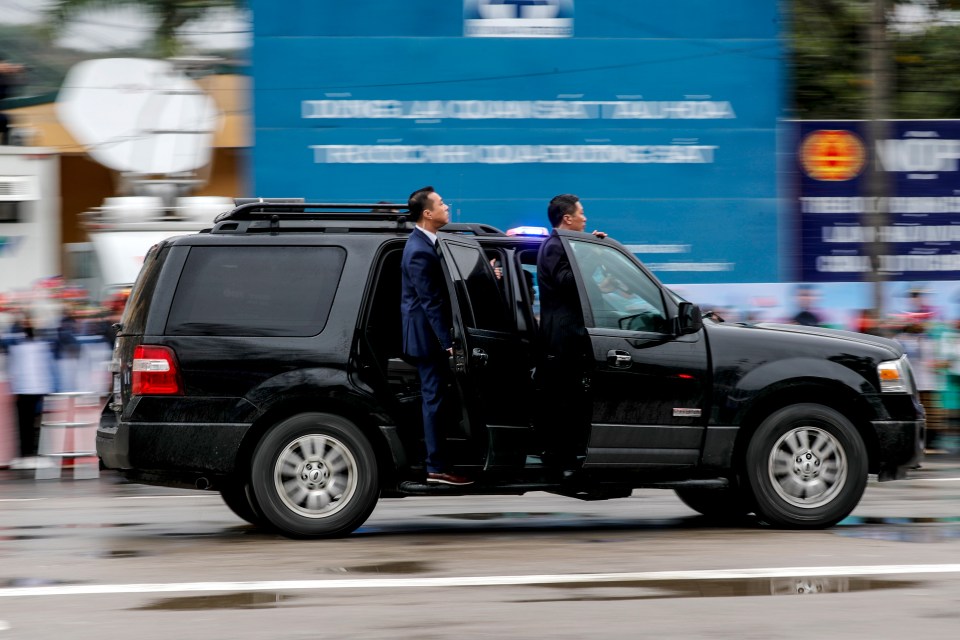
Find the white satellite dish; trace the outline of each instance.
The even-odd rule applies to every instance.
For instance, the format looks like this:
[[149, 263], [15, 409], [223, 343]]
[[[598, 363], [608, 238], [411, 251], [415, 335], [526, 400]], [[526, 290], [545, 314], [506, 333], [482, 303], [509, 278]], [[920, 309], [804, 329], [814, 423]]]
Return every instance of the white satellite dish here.
[[193, 81], [175, 69], [171, 63], [160, 60], [114, 58], [85, 61], [74, 66], [65, 79], [57, 101], [58, 116], [64, 125], [98, 162], [112, 169], [127, 173], [167, 175], [193, 171], [210, 163], [213, 138], [220, 114], [213, 100]]

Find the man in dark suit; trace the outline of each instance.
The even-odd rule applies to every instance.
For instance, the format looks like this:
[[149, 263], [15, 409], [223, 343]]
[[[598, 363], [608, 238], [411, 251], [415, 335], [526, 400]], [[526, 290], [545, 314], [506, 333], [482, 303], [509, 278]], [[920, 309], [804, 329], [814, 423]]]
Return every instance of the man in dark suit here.
[[[591, 347], [585, 326], [579, 294], [571, 265], [557, 230], [584, 231], [587, 221], [580, 199], [571, 193], [553, 197], [548, 207], [548, 217], [554, 230], [540, 248], [537, 259], [537, 278], [539, 286], [541, 311], [536, 382], [542, 402], [540, 430], [547, 443], [545, 462], [553, 468], [562, 469], [567, 476], [578, 469], [586, 447], [586, 438], [590, 415], [590, 406], [584, 383], [592, 360]], [[605, 232], [593, 231], [594, 236], [605, 238]]]
[[450, 302], [441, 266], [436, 232], [449, 222], [449, 209], [438, 193], [428, 186], [411, 193], [408, 204], [410, 218], [417, 225], [408, 239], [402, 257], [402, 288], [401, 307], [403, 331], [403, 351], [417, 366], [421, 382], [422, 410], [426, 452], [427, 482], [461, 486], [472, 484], [470, 479], [451, 473], [442, 457], [440, 423], [441, 409], [451, 374], [447, 358], [453, 354], [452, 325]]

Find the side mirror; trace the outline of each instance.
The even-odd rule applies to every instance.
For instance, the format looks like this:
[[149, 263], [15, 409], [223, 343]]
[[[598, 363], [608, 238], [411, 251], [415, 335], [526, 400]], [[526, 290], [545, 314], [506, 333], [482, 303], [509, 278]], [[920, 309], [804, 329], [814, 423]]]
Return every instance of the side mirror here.
[[698, 305], [684, 301], [679, 304], [677, 320], [677, 331], [678, 335], [690, 334], [699, 332], [703, 328], [702, 314]]

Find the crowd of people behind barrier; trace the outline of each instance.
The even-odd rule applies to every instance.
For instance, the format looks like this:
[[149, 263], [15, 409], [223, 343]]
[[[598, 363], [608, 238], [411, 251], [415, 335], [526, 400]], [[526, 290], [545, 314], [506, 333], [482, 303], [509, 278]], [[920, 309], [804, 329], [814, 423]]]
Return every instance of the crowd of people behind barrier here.
[[109, 390], [110, 378], [108, 367], [115, 335], [113, 324], [119, 321], [124, 299], [112, 298], [103, 306], [91, 305], [84, 295], [74, 295], [60, 282], [18, 298], [6, 299], [0, 305], [0, 467], [31, 469], [46, 462], [37, 456], [39, 429], [45, 397], [52, 393], [75, 392], [103, 395]]

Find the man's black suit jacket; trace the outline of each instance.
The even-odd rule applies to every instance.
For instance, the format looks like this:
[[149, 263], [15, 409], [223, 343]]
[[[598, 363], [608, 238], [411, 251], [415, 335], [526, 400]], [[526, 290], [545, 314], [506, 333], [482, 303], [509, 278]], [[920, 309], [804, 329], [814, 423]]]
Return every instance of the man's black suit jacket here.
[[540, 342], [540, 354], [542, 358], [551, 357], [568, 363], [581, 362], [589, 355], [590, 345], [585, 327], [579, 293], [571, 266], [559, 236], [555, 229], [539, 249], [537, 260], [537, 277], [539, 286], [541, 315], [539, 332]]

